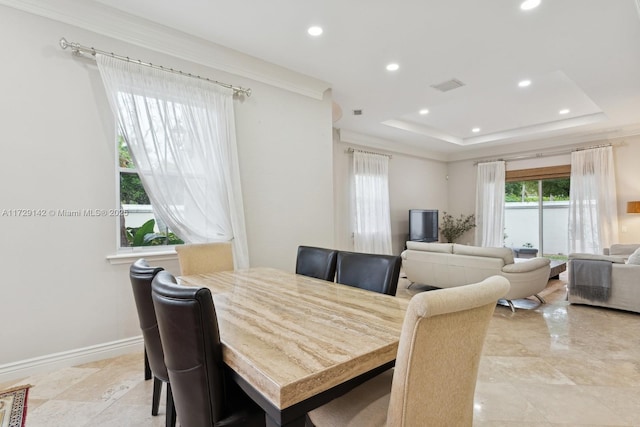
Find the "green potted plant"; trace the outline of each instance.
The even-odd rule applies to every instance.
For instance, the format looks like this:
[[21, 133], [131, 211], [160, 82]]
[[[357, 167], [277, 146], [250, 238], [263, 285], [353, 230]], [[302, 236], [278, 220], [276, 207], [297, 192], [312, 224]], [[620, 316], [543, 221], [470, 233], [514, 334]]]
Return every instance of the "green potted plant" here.
[[141, 226], [137, 228], [127, 227], [126, 230], [126, 238], [129, 246], [146, 246], [167, 245], [184, 244], [184, 242], [173, 233], [169, 231], [156, 233], [154, 230], [155, 224], [155, 219], [150, 219]]
[[452, 243], [459, 237], [466, 232], [476, 227], [475, 220], [475, 215], [473, 214], [466, 216], [462, 214], [456, 218], [444, 211], [441, 224], [439, 228], [440, 233], [447, 243]]

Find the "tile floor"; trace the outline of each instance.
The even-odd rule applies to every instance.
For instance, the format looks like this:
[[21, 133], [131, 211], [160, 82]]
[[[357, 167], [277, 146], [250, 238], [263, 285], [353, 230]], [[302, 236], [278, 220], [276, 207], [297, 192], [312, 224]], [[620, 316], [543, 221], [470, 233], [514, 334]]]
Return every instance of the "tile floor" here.
[[[540, 306], [535, 299], [517, 301], [518, 310], [513, 314], [507, 306], [498, 305], [492, 320], [481, 361], [476, 392], [474, 427], [519, 426], [541, 427], [556, 426], [640, 426], [640, 314], [568, 304], [565, 300], [566, 272], [557, 280], [550, 281], [543, 294], [548, 303]], [[143, 380], [141, 352], [61, 370], [0, 385], [0, 389], [23, 383], [33, 384], [29, 397], [28, 427], [121, 426], [164, 426], [164, 404], [160, 409], [160, 416], [150, 416], [152, 382]], [[407, 281], [402, 279], [397, 296], [408, 297], [425, 289], [417, 285], [407, 288]]]

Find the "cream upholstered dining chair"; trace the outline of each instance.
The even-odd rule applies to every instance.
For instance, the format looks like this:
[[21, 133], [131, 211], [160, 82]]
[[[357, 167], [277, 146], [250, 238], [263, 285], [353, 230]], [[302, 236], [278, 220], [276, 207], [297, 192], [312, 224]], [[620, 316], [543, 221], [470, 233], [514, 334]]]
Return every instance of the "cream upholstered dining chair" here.
[[232, 247], [231, 242], [218, 242], [212, 243], [175, 245], [175, 249], [178, 255], [179, 262], [181, 271], [181, 275], [200, 274], [210, 273], [220, 271], [227, 271], [234, 270]]
[[406, 427], [471, 426], [473, 419], [473, 404], [479, 361], [488, 326], [498, 300], [509, 291], [510, 284], [506, 278], [499, 276], [492, 276], [479, 283], [425, 292], [415, 295], [410, 301], [402, 328], [395, 368], [360, 385], [344, 395], [309, 413], [309, 418], [316, 427], [340, 426], [345, 427], [402, 426]]

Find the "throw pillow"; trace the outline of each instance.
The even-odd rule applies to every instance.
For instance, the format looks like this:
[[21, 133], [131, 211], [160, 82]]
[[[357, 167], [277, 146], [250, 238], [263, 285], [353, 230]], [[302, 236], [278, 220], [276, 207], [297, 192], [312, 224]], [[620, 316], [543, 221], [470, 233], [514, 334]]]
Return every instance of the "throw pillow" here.
[[640, 265], [640, 248], [637, 248], [629, 257], [627, 263], [630, 264], [635, 264]]

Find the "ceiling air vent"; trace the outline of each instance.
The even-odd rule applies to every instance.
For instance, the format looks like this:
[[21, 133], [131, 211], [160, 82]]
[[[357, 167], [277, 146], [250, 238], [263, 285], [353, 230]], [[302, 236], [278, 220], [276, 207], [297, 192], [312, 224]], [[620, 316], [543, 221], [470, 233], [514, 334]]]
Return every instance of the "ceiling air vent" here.
[[438, 90], [442, 92], [446, 92], [464, 86], [465, 84], [457, 79], [454, 78], [440, 83], [439, 84], [431, 85], [431, 87]]
[[355, 116], [359, 116], [363, 114], [363, 110], [361, 109], [354, 109], [353, 111], [353, 115]]

